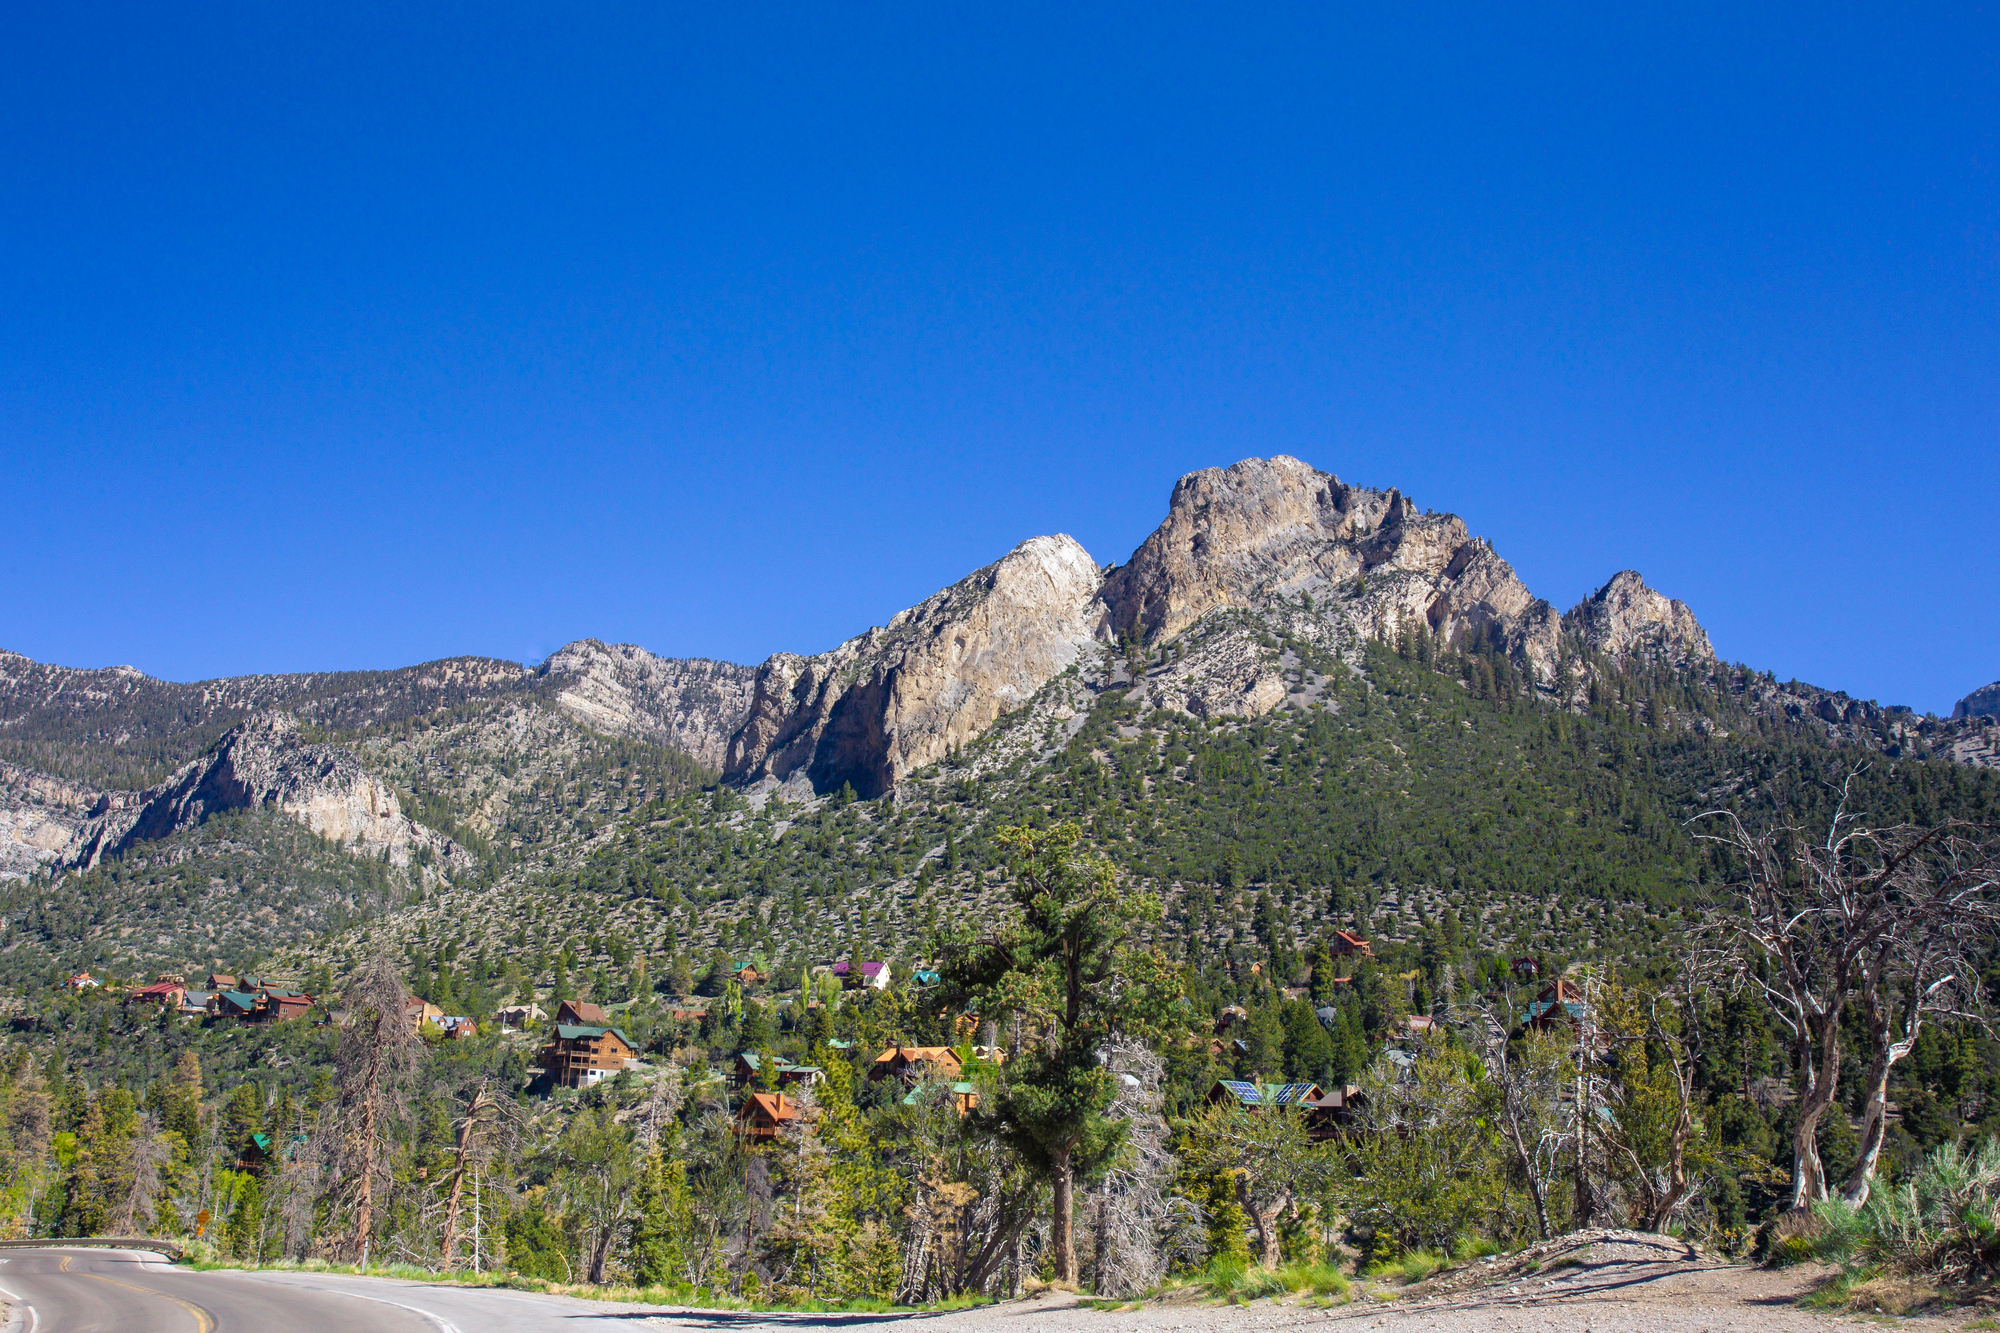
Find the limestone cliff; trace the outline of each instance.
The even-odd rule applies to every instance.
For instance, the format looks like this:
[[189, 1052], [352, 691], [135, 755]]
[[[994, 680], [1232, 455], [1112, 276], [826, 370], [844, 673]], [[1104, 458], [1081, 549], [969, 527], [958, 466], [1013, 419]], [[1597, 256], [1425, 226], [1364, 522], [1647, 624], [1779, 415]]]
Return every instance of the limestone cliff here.
[[1422, 512], [1402, 493], [1351, 486], [1294, 458], [1279, 456], [1190, 473], [1174, 487], [1167, 518], [1123, 567], [1110, 574], [1102, 593], [1114, 632], [1154, 643], [1174, 638], [1218, 608], [1253, 608], [1280, 597], [1309, 598], [1319, 612], [1364, 637], [1392, 636], [1401, 628], [1421, 626], [1461, 642], [1485, 635], [1524, 655], [1539, 678], [1550, 679], [1559, 648], [1559, 617], [1522, 584], [1509, 565], [1453, 515]]
[[1589, 650], [1623, 662], [1681, 666], [1713, 664], [1716, 656], [1707, 635], [1685, 603], [1664, 596], [1648, 587], [1637, 573], [1628, 569], [1615, 575], [1607, 584], [1562, 617], [1562, 629], [1578, 636]]
[[136, 793], [106, 793], [0, 761], [0, 880], [24, 879], [43, 864], [59, 860], [88, 820], [93, 809], [110, 810], [136, 800]]
[[1952, 715], [1954, 719], [1977, 717], [2000, 718], [2000, 680], [1967, 694], [1955, 705]]
[[681, 750], [712, 770], [723, 768], [731, 739], [748, 716], [758, 674], [757, 668], [712, 660], [663, 658], [631, 644], [606, 645], [594, 639], [569, 644], [549, 658], [542, 670], [558, 686], [555, 703], [586, 723], [613, 734], [636, 737]]
[[164, 837], [226, 811], [269, 805], [297, 820], [312, 832], [361, 854], [408, 867], [414, 855], [425, 851], [446, 870], [470, 869], [474, 860], [448, 838], [408, 818], [393, 791], [365, 771], [351, 753], [339, 746], [303, 743], [294, 718], [269, 711], [254, 715], [229, 731], [211, 750], [180, 768], [165, 783], [137, 795], [101, 795], [62, 852], [62, 863], [84, 870], [143, 841]]
[[849, 782], [865, 798], [882, 793], [912, 769], [931, 762], [984, 732], [1000, 715], [1026, 702], [1048, 681], [1075, 662], [1097, 634], [1105, 617], [1096, 595], [1101, 575], [1090, 555], [1072, 538], [1060, 535], [1030, 539], [1004, 557], [876, 628], [816, 657], [776, 654], [758, 669], [748, 716], [728, 746], [725, 775], [738, 783], [805, 778], [821, 793]]

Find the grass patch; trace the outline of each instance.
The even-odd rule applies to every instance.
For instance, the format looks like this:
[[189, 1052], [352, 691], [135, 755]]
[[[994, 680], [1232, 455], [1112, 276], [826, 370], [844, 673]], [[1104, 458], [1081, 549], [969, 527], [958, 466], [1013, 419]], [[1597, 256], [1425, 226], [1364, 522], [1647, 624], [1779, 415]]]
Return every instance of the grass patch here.
[[1346, 1296], [1351, 1286], [1350, 1280], [1334, 1266], [1325, 1264], [1292, 1264], [1281, 1268], [1275, 1275], [1288, 1293], [1321, 1296]]
[[1423, 1281], [1448, 1265], [1450, 1261], [1444, 1254], [1434, 1250], [1422, 1249], [1408, 1252], [1397, 1259], [1372, 1266], [1364, 1275], [1379, 1280], [1392, 1280], [1408, 1285]]
[[1235, 1304], [1284, 1295], [1302, 1295], [1324, 1298], [1346, 1297], [1352, 1286], [1351, 1280], [1330, 1264], [1290, 1264], [1274, 1271], [1238, 1260], [1215, 1260], [1203, 1272], [1191, 1278], [1164, 1285], [1158, 1295], [1172, 1291], [1193, 1292], [1209, 1298]]
[[1938, 1305], [1944, 1293], [1937, 1285], [1921, 1277], [1897, 1275], [1870, 1268], [1842, 1271], [1801, 1300], [1801, 1304], [1810, 1308], [1848, 1313], [1879, 1313], [1902, 1315]]

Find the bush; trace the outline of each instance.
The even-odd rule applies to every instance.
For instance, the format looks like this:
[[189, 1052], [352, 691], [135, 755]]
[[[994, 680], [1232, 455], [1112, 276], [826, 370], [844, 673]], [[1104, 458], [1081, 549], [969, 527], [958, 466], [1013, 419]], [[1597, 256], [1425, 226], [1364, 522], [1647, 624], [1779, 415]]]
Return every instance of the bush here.
[[1449, 1261], [1446, 1256], [1438, 1251], [1429, 1249], [1417, 1249], [1406, 1252], [1399, 1258], [1372, 1266], [1368, 1271], [1368, 1276], [1397, 1280], [1406, 1285], [1422, 1281], [1447, 1265]]
[[1816, 1206], [1811, 1227], [1773, 1238], [1770, 1257], [1777, 1267], [1811, 1257], [1845, 1265], [1874, 1264], [1902, 1275], [1931, 1275], [1958, 1282], [2000, 1276], [2000, 1140], [1988, 1139], [1967, 1150], [1950, 1143], [1931, 1152], [1905, 1180], [1875, 1188], [1864, 1208], [1856, 1210], [1834, 1200]]
[[1333, 1266], [1322, 1263], [1301, 1263], [1284, 1266], [1275, 1275], [1286, 1291], [1294, 1293], [1309, 1292], [1316, 1295], [1333, 1296], [1345, 1295], [1351, 1286], [1349, 1280]]

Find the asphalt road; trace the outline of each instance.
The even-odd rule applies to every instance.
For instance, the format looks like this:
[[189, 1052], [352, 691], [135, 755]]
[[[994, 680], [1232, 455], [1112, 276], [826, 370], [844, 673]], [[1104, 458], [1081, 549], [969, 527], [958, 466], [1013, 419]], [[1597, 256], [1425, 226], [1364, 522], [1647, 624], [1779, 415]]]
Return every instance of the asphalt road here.
[[0, 1262], [0, 1298], [9, 1308], [4, 1333], [501, 1333], [635, 1333], [661, 1310], [486, 1289], [437, 1287], [382, 1279], [307, 1272], [197, 1272], [178, 1268], [147, 1252], [80, 1249], [10, 1250]]

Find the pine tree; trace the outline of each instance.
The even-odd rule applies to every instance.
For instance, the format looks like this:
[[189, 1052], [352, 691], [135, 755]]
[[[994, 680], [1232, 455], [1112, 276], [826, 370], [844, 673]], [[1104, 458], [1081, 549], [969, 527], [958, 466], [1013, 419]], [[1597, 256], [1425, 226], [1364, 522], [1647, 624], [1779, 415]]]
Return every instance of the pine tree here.
[[1017, 1013], [1040, 1038], [1010, 1061], [996, 1114], [981, 1119], [998, 1127], [1023, 1157], [1048, 1177], [1053, 1192], [1051, 1237], [1057, 1280], [1074, 1287], [1078, 1280], [1073, 1224], [1075, 1185], [1105, 1165], [1122, 1146], [1122, 1126], [1104, 1116], [1116, 1090], [1110, 1075], [1097, 1060], [1096, 1051], [1116, 1033], [1148, 1034], [1180, 993], [1179, 973], [1156, 951], [1142, 952], [1127, 946], [1133, 926], [1161, 919], [1158, 899], [1122, 889], [1108, 860], [1082, 851], [1080, 826], [1067, 822], [1049, 829], [1009, 828], [995, 838], [1013, 857], [1011, 889], [1019, 914], [996, 935], [979, 941], [964, 933], [947, 950], [945, 975], [950, 989], [987, 1013]]

